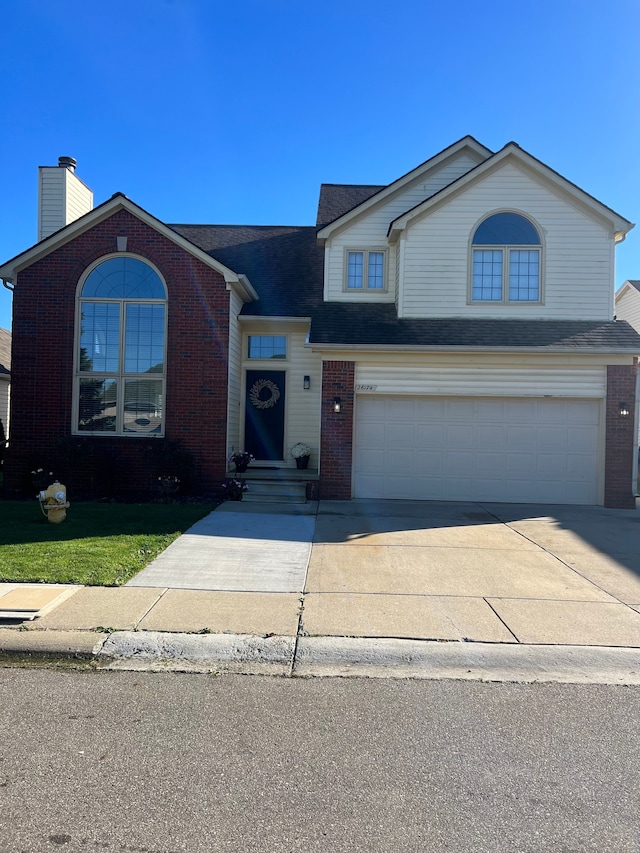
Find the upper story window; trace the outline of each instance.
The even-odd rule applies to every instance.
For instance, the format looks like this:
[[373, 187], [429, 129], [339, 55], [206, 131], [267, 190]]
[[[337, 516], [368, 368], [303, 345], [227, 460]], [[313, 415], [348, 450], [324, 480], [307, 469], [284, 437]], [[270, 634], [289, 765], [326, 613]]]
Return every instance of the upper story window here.
[[541, 290], [541, 241], [537, 230], [529, 220], [517, 213], [503, 212], [488, 217], [477, 227], [472, 240], [472, 301], [513, 302], [539, 302]]
[[74, 431], [118, 435], [162, 435], [164, 431], [164, 405], [166, 362], [166, 288], [158, 273], [146, 262], [130, 256], [116, 256], [99, 263], [87, 275], [79, 290], [77, 314]]
[[384, 265], [385, 253], [381, 251], [347, 251], [347, 265], [346, 286], [347, 290], [384, 290]]
[[286, 336], [259, 335], [248, 335], [248, 359], [286, 359]]

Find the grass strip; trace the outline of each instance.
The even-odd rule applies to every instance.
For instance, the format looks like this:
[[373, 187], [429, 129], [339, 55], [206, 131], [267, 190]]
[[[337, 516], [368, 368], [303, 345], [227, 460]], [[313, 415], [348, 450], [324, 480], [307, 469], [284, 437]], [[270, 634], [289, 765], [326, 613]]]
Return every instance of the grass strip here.
[[43, 517], [36, 502], [0, 501], [0, 582], [76, 583], [86, 585], [115, 586], [122, 585], [150, 562], [183, 532], [213, 509], [213, 505], [195, 504], [154, 504], [76, 503], [68, 510], [67, 519], [60, 524], [52, 524]]

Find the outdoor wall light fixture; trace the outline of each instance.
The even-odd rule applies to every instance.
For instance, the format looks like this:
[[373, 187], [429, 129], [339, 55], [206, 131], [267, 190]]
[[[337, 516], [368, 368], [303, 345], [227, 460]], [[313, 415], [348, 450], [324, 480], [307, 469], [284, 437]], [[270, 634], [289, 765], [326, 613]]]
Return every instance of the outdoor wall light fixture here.
[[339, 397], [335, 397], [333, 403], [333, 412], [336, 413], [340, 413], [341, 411], [341, 398]]
[[310, 388], [310, 377], [309, 375], [305, 375], [303, 379], [303, 389], [305, 390], [309, 390]]
[[625, 402], [620, 402], [619, 405], [619, 410], [620, 416], [625, 417], [627, 417], [630, 413], [630, 411], [627, 403]]

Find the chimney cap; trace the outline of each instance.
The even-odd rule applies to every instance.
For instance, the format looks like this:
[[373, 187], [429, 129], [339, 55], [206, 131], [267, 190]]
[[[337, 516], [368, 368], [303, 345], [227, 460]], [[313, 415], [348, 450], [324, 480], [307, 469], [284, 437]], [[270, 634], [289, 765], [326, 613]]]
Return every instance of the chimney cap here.
[[59, 156], [58, 161], [58, 166], [63, 168], [67, 168], [73, 172], [75, 171], [76, 165], [76, 161], [73, 157], [65, 156]]

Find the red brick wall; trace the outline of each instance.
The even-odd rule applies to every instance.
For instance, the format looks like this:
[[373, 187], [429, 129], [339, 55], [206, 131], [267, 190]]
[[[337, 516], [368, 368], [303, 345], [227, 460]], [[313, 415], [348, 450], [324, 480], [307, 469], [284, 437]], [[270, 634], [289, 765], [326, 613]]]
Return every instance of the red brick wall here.
[[[604, 505], [613, 508], [635, 508], [635, 498], [632, 491], [632, 471], [634, 447], [637, 440], [637, 433], [634, 427], [635, 395], [637, 364], [637, 359], [633, 365], [608, 365], [607, 371], [606, 430], [605, 465], [605, 490]], [[626, 402], [631, 413], [625, 417], [620, 415], [620, 402]]]
[[[348, 361], [325, 361], [323, 365], [322, 382], [322, 397], [319, 488], [321, 499], [347, 500], [352, 498], [352, 458], [355, 364]], [[334, 397], [341, 397], [341, 413], [333, 413]]]
[[[88, 266], [99, 258], [116, 252], [116, 236], [128, 237], [127, 251], [152, 262], [164, 277], [168, 291], [167, 386], [165, 436], [179, 440], [195, 454], [200, 485], [205, 490], [224, 478], [226, 446], [227, 380], [229, 297], [223, 277], [128, 212], [123, 209], [19, 273], [14, 290], [11, 414], [11, 452], [5, 466], [5, 485], [9, 491], [22, 491], [28, 482], [31, 466], [39, 459], [45, 460], [47, 448], [71, 435], [75, 302], [77, 283]], [[101, 457], [115, 454], [123, 459], [124, 485], [136, 490], [148, 477], [143, 449], [146, 439], [85, 436], [83, 442], [91, 441]], [[77, 463], [77, 482], [83, 481], [83, 461], [80, 457]]]

